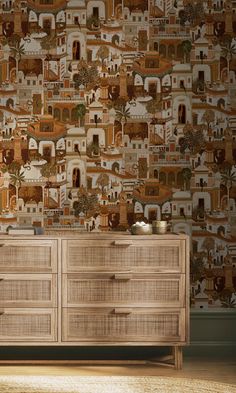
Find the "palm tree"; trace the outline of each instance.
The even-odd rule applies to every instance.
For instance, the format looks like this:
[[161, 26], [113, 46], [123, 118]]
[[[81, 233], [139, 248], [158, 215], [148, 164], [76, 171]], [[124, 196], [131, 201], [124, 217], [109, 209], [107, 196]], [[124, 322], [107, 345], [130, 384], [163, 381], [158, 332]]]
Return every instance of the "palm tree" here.
[[236, 184], [236, 172], [232, 171], [232, 168], [227, 168], [224, 173], [221, 174], [221, 179], [222, 183], [226, 186], [227, 190], [227, 206], [228, 212], [230, 207], [230, 205], [229, 207], [230, 199], [230, 190], [232, 187], [235, 182]]
[[227, 42], [226, 46], [222, 46], [221, 48], [222, 56], [226, 58], [227, 62], [227, 72], [228, 82], [230, 81], [229, 77], [230, 71], [230, 63], [234, 55], [236, 55], [236, 44], [231, 41], [232, 42]]
[[127, 109], [125, 105], [122, 105], [121, 108], [117, 109], [116, 110], [116, 116], [117, 120], [121, 123], [122, 127], [122, 140], [123, 142], [124, 128], [124, 123], [128, 122], [127, 121], [129, 117], [130, 119], [130, 110], [128, 107]]
[[17, 81], [19, 68], [19, 63], [22, 57], [25, 53], [24, 44], [20, 44], [20, 42], [18, 41], [16, 41], [14, 46], [11, 46], [10, 48], [10, 52], [13, 58], [14, 57], [16, 61], [16, 79]]
[[17, 169], [15, 172], [10, 174], [10, 183], [15, 186], [16, 190], [16, 203], [17, 201], [19, 196], [18, 193], [19, 189], [21, 186], [22, 182], [23, 182], [25, 177], [24, 172], [25, 171], [20, 171], [20, 169]]

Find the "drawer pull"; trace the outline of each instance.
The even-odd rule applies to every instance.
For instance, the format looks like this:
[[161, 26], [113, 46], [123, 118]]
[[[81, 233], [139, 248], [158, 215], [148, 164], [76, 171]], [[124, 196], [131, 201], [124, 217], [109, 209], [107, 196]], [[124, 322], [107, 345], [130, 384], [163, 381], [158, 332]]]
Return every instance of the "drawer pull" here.
[[123, 280], [127, 281], [132, 279], [132, 273], [125, 272], [123, 273], [115, 273], [112, 277], [113, 280]]
[[128, 247], [134, 244], [132, 243], [134, 242], [125, 240], [118, 241], [119, 240], [115, 241], [112, 243], [116, 246], [121, 247]]
[[0, 316], [4, 314], [5, 313], [4, 310], [0, 310]]
[[112, 313], [117, 315], [118, 314], [122, 314], [127, 315], [132, 313], [132, 309], [130, 308], [117, 308], [113, 309]]

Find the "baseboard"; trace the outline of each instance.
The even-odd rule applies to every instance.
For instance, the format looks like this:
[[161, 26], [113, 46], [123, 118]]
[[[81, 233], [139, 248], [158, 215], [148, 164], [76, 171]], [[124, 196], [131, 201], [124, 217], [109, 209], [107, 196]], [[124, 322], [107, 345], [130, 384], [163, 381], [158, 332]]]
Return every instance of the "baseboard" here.
[[188, 356], [205, 355], [214, 356], [219, 355], [219, 349], [221, 354], [229, 356], [235, 356], [236, 350], [236, 310], [232, 309], [224, 309], [198, 310], [192, 309], [190, 315], [190, 345], [184, 349], [184, 354]]

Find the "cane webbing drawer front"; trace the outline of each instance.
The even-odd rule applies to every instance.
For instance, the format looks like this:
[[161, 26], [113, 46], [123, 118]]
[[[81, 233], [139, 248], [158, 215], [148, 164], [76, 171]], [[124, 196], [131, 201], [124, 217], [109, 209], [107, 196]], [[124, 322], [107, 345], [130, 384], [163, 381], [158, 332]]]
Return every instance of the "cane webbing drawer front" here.
[[57, 242], [49, 240], [17, 240], [14, 239], [10, 240], [0, 241], [0, 272], [22, 272], [26, 273], [37, 272], [57, 272]]
[[185, 298], [184, 285], [184, 275], [176, 274], [137, 274], [118, 272], [117, 273], [77, 274], [63, 274], [63, 307], [75, 307], [83, 305], [124, 305], [135, 306], [172, 307], [183, 307]]
[[73, 240], [63, 241], [63, 272], [70, 272], [96, 270], [101, 270], [112, 271], [120, 269], [134, 270], [136, 271], [141, 270], [147, 271], [184, 272], [184, 242], [180, 240], [164, 241], [155, 242], [148, 240], [141, 241], [121, 239], [119, 240], [108, 240], [98, 241], [94, 240], [76, 241]]
[[0, 307], [57, 307], [57, 275], [55, 274], [0, 274]]
[[185, 341], [185, 332], [181, 327], [184, 323], [184, 318], [185, 314], [183, 309], [167, 311], [163, 309], [140, 309], [136, 308], [132, 309], [125, 308], [103, 309], [81, 309], [65, 308], [63, 311], [63, 341], [86, 341], [91, 342], [108, 341], [123, 342], [134, 341], [138, 343], [149, 342], [155, 342]]
[[57, 339], [56, 325], [57, 311], [56, 309], [24, 309], [4, 308], [0, 313], [0, 341], [15, 341], [13, 342], [22, 341], [28, 342], [41, 341], [56, 341]]

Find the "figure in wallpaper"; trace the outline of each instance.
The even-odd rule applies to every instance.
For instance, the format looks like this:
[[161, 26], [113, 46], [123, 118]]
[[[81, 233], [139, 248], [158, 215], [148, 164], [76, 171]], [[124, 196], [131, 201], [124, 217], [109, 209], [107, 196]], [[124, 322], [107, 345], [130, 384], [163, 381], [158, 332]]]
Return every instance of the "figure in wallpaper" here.
[[191, 236], [191, 301], [193, 307], [235, 307], [236, 257], [236, 94], [236, 7], [234, 1], [219, 2], [215, 0], [149, 0], [143, 1], [99, 0], [95, 2], [91, 0], [12, 1], [2, 0], [0, 14], [0, 230], [6, 233], [8, 226], [27, 225], [43, 226], [47, 232], [74, 228], [79, 231], [125, 231], [136, 221], [167, 220], [172, 231], [186, 233]]

